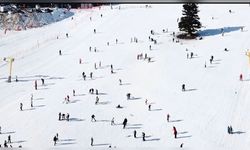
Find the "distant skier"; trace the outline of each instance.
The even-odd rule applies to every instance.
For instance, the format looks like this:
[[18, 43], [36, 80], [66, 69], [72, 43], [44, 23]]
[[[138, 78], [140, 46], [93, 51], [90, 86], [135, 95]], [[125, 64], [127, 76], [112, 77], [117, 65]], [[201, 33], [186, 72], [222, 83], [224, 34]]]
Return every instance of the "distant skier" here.
[[145, 105], [147, 105], [148, 104], [148, 100], [146, 99], [145, 101]]
[[183, 91], [187, 90], [185, 88], [185, 84], [182, 84], [182, 91]]
[[193, 54], [194, 56], [193, 52], [191, 52], [190, 57], [191, 58], [193, 58]]
[[94, 33], [96, 34], [96, 29], [94, 29]]
[[66, 118], [67, 121], [69, 121], [69, 117], [70, 117], [69, 113], [67, 113]]
[[99, 93], [97, 89], [96, 90], [96, 95], [100, 94]]
[[60, 49], [59, 51], [59, 55], [62, 55], [62, 51]]
[[75, 96], [75, 90], [73, 88], [73, 96]]
[[91, 47], [90, 45], [89, 50], [91, 53]]
[[123, 80], [119, 79], [119, 85], [122, 85], [122, 81]]
[[243, 76], [244, 75], [240, 74], [240, 81], [243, 81]]
[[5, 139], [4, 143], [4, 147], [7, 148], [8, 148], [7, 141]]
[[177, 138], [177, 131], [175, 126], [173, 126], [174, 138]]
[[60, 111], [58, 115], [59, 115], [59, 119], [58, 117], [59, 121], [63, 120], [61, 118], [61, 115], [62, 117], [61, 113]]
[[11, 143], [11, 135], [8, 135], [8, 143]]
[[20, 103], [20, 108], [21, 112], [23, 109], [23, 105], [24, 104]]
[[133, 133], [134, 137], [135, 139], [136, 137], [137, 131], [135, 129]]
[[207, 67], [206, 62], [205, 60], [205, 64], [204, 67], [206, 68]]
[[151, 111], [151, 105], [152, 104], [148, 105], [148, 110]]
[[93, 145], [94, 140], [92, 136], [91, 138], [91, 146], [93, 146]]
[[35, 90], [37, 90], [37, 80], [35, 80]]
[[31, 100], [31, 109], [33, 106], [33, 100]]
[[116, 41], [116, 44], [118, 44], [118, 39], [114, 40]]
[[101, 67], [101, 61], [99, 61], [99, 67]]
[[79, 64], [82, 64], [82, 59], [80, 58], [79, 60]]
[[1, 130], [2, 129], [0, 125], [0, 135], [2, 133]]
[[145, 134], [146, 133], [142, 132], [142, 140], [145, 141]]
[[128, 121], [126, 117], [123, 122], [123, 128], [124, 130], [126, 126]]
[[94, 120], [96, 123], [95, 115], [93, 115], [95, 114], [91, 115], [91, 119], [92, 123]]
[[67, 39], [69, 36], [69, 34], [67, 32], [66, 35]]
[[167, 114], [167, 122], [169, 122], [170, 116], [171, 115]]
[[93, 72], [90, 73], [90, 77], [92, 80], [93, 74]]
[[45, 79], [41, 78], [42, 85], [44, 85], [44, 80]]
[[95, 104], [96, 106], [99, 102], [99, 97], [97, 95], [96, 98]]
[[111, 121], [111, 125], [115, 125], [114, 120], [114, 116]]
[[57, 137], [55, 135], [53, 139], [54, 143], [54, 147], [57, 143]]
[[181, 143], [180, 148], [182, 148], [184, 144], [185, 143]]
[[128, 101], [131, 97], [131, 93], [127, 93], [126, 97], [127, 95], [127, 99]]

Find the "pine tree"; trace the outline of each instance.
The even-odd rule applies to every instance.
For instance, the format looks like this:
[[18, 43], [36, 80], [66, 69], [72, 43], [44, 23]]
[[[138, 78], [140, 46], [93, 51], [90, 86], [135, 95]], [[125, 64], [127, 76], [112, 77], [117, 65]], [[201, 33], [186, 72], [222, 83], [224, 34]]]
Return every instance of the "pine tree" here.
[[182, 34], [182, 36], [187, 37], [194, 37], [198, 36], [197, 33], [197, 29], [201, 28], [201, 23], [199, 21], [200, 17], [199, 19], [198, 12], [199, 12], [197, 4], [193, 3], [187, 3], [183, 5], [183, 12], [182, 10], [183, 18], [182, 16], [178, 25], [179, 26], [179, 30], [187, 33]]

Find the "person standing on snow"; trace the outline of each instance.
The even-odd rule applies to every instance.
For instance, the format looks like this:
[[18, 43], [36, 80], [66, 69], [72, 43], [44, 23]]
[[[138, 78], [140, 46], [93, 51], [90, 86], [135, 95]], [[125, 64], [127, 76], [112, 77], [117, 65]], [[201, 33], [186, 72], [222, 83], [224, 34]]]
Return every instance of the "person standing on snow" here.
[[136, 137], [137, 131], [135, 129], [133, 133], [134, 137], [135, 139]]
[[42, 85], [44, 85], [44, 81], [45, 81], [42, 77], [41, 79]]
[[114, 120], [114, 116], [111, 121], [111, 125], [115, 125]]
[[185, 84], [182, 84], [182, 91], [183, 91], [187, 90], [185, 88]]
[[240, 81], [243, 81], [243, 76], [244, 75], [240, 74]]
[[123, 122], [123, 128], [124, 130], [126, 126], [128, 121], [126, 117]]
[[93, 146], [93, 145], [94, 140], [92, 136], [91, 138], [91, 146]]
[[75, 96], [75, 90], [73, 88], [73, 96]]
[[167, 114], [167, 122], [169, 122], [170, 116], [171, 115]]
[[21, 112], [23, 109], [23, 105], [24, 104], [20, 103], [20, 108]]
[[175, 126], [173, 126], [174, 138], [177, 138], [177, 131]]
[[91, 117], [91, 121], [93, 122], [93, 121], [97, 122], [96, 121], [94, 113]]
[[37, 90], [37, 80], [35, 80], [35, 90]]
[[142, 132], [142, 140], [145, 141], [145, 134], [146, 133]]

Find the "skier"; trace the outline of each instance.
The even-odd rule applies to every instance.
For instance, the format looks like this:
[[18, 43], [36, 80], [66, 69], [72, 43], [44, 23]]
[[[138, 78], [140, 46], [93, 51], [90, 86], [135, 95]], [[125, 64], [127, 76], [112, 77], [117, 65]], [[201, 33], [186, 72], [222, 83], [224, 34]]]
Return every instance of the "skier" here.
[[1, 125], [0, 127], [0, 135], [1, 133]]
[[66, 35], [67, 39], [69, 35], [68, 34], [67, 32]]
[[190, 57], [193, 58], [193, 54], [194, 56], [193, 52], [191, 52]]
[[231, 134], [230, 127], [229, 125], [227, 128], [228, 134]]
[[97, 69], [96, 63], [94, 63], [94, 68]]
[[91, 53], [91, 47], [90, 45], [89, 50]]
[[94, 113], [91, 117], [91, 121], [93, 122], [93, 121], [97, 122], [96, 121]]
[[33, 100], [33, 94], [31, 94], [31, 100]]
[[44, 85], [44, 80], [45, 79], [41, 78], [42, 85]]
[[240, 81], [243, 81], [243, 76], [244, 75], [240, 74]]
[[109, 42], [107, 42], [107, 46], [109, 46]]
[[96, 29], [94, 29], [94, 33], [96, 33]]
[[98, 95], [98, 90], [96, 88], [96, 95]]
[[127, 93], [126, 97], [127, 95], [127, 99], [128, 101], [131, 97], [131, 94], [130, 93]]
[[123, 122], [123, 128], [124, 130], [127, 124], [127, 120], [128, 121], [126, 117]]
[[33, 100], [31, 98], [31, 109], [33, 106]]
[[94, 141], [93, 137], [91, 137], [91, 146], [93, 146], [93, 141]]
[[152, 50], [151, 44], [149, 47], [149, 50]]
[[59, 121], [61, 121], [61, 112], [59, 112]]
[[133, 133], [134, 137], [135, 139], [136, 137], [137, 131], [135, 129]]
[[62, 55], [62, 51], [60, 49], [59, 51], [59, 55]]
[[5, 139], [4, 143], [4, 147], [7, 148], [8, 147], [7, 142]]
[[54, 147], [55, 146], [57, 141], [57, 137], [55, 135], [53, 139], [54, 143]]
[[99, 61], [99, 67], [101, 67], [101, 61]]
[[20, 103], [20, 108], [21, 112], [23, 109], [23, 105], [24, 104]]
[[118, 43], [118, 39], [116, 39], [116, 45]]
[[119, 84], [122, 85], [122, 81], [123, 80], [119, 79]]
[[180, 148], [182, 148], [184, 143], [181, 143]]
[[16, 80], [14, 81], [18, 82], [18, 77], [16, 75]]
[[187, 53], [187, 60], [189, 57], [189, 53]]
[[151, 111], [151, 105], [152, 104], [148, 105], [148, 110]]
[[75, 90], [73, 88], [73, 96], [75, 96]]
[[97, 52], [96, 46], [94, 49], [94, 52]]
[[145, 105], [147, 105], [148, 104], [148, 100], [146, 99], [145, 101]]
[[114, 120], [114, 116], [111, 121], [111, 125], [115, 125]]
[[99, 97], [97, 95], [96, 98], [95, 104], [96, 106], [99, 102]]
[[84, 79], [85, 72], [82, 72], [82, 76]]
[[67, 113], [66, 118], [67, 121], [69, 121], [69, 115], [70, 117], [69, 113]]
[[101, 19], [103, 15], [101, 13], [100, 17], [101, 15]]
[[171, 115], [167, 114], [167, 122], [169, 122], [170, 116]]
[[206, 60], [205, 63], [204, 67], [206, 68]]
[[212, 62], [214, 60], [214, 56], [212, 54], [211, 58]]
[[82, 63], [82, 59], [80, 58], [79, 60], [79, 64], [81, 64]]
[[8, 143], [11, 143], [11, 137], [12, 136], [8, 135]]
[[142, 140], [145, 141], [145, 134], [146, 133], [142, 132]]
[[185, 91], [185, 84], [182, 84], [182, 91]]
[[37, 80], [35, 80], [35, 90], [37, 90]]
[[92, 71], [90, 74], [90, 78], [92, 79], [93, 75]]
[[84, 80], [86, 80], [86, 75], [83, 76]]
[[176, 139], [177, 137], [177, 131], [175, 126], [173, 126], [174, 136]]

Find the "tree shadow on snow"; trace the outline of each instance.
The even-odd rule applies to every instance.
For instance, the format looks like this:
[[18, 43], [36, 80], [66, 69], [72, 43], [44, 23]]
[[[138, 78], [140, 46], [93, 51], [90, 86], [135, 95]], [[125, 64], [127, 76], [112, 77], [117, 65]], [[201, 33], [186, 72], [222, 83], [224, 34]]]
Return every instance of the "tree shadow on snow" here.
[[140, 100], [142, 98], [140, 97], [133, 97], [131, 98], [127, 100]]
[[223, 28], [223, 32], [226, 33], [232, 32], [235, 31], [239, 30], [244, 26], [237, 26], [235, 27], [227, 27], [212, 29], [207, 29], [202, 31], [198, 31], [199, 36], [212, 36], [222, 34], [222, 30]]
[[1, 134], [13, 134], [17, 132], [14, 131], [9, 131], [5, 132], [1, 132]]
[[189, 92], [190, 91], [196, 91], [198, 89], [186, 89], [185, 91]]
[[111, 101], [105, 101], [103, 102], [99, 102], [98, 104], [102, 105], [106, 105], [111, 103]]
[[104, 146], [111, 145], [109, 143], [106, 143], [102, 144], [93, 144], [93, 146]]
[[151, 139], [145, 139], [145, 141], [159, 141], [161, 139], [159, 138], [155, 138]]
[[59, 139], [59, 141], [76, 141], [76, 139]]
[[21, 140], [17, 141], [12, 141], [12, 143], [19, 143], [28, 142], [25, 140]]
[[36, 100], [44, 100], [44, 98], [35, 98], [37, 99], [33, 99]]
[[149, 111], [161, 111], [163, 109], [152, 109]]
[[68, 103], [76, 103], [81, 100], [73, 100]]
[[77, 122], [81, 121], [85, 121], [85, 119], [75, 118], [70, 118], [69, 121], [79, 121]]
[[239, 131], [234, 131], [236, 132], [232, 132], [232, 134], [242, 134], [247, 132]]
[[171, 120], [168, 122], [177, 122], [184, 121], [180, 119], [178, 120]]
[[123, 83], [120, 85], [131, 85], [131, 83]]
[[28, 109], [24, 109], [21, 111], [26, 111], [35, 110], [35, 108], [26, 108]]
[[47, 105], [36, 105], [33, 107], [45, 107]]
[[177, 139], [184, 138], [189, 138], [193, 136], [190, 135], [188, 136], [178, 136]]

